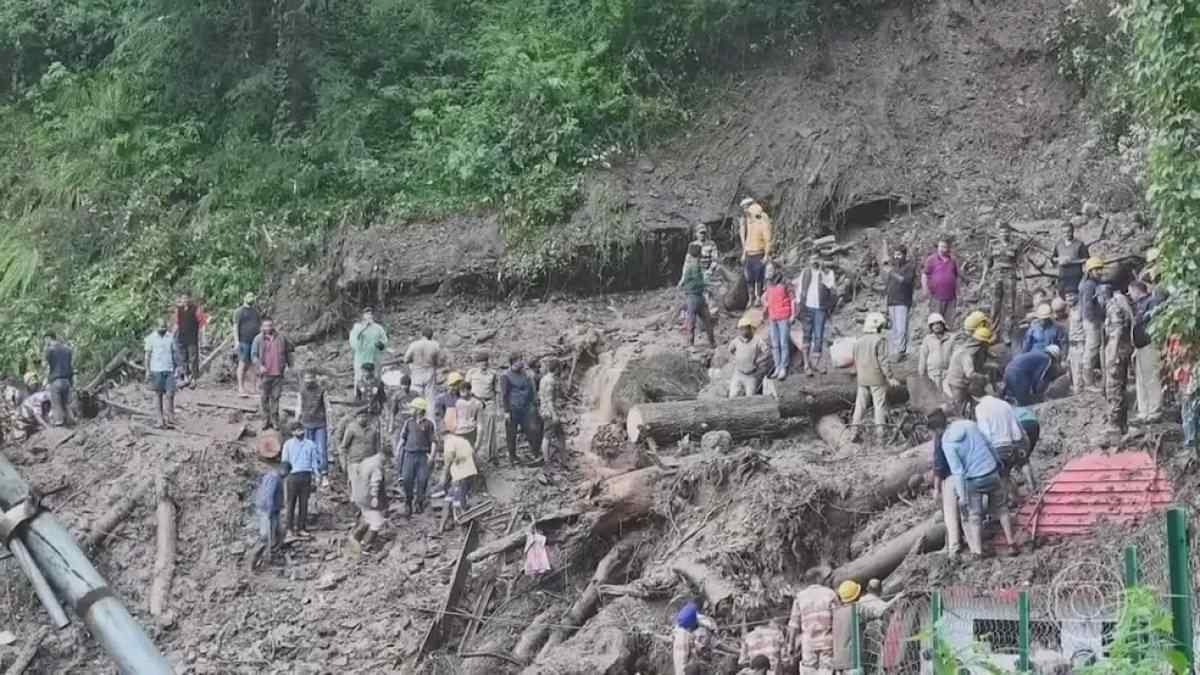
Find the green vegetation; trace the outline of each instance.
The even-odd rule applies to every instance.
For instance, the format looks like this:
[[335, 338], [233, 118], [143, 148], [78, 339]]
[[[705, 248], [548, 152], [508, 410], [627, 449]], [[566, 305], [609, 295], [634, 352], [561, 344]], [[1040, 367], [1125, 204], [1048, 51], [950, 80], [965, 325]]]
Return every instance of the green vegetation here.
[[1172, 629], [1172, 617], [1163, 600], [1147, 587], [1129, 587], [1125, 590], [1119, 619], [1105, 659], [1080, 671], [1080, 675], [1160, 675], [1164, 673], [1189, 673], [1185, 655], [1175, 648]]
[[191, 287], [212, 306], [232, 306], [242, 291], [260, 286], [269, 266], [310, 257], [335, 228], [409, 216], [432, 216], [458, 209], [492, 209], [502, 214], [509, 239], [525, 254], [530, 275], [549, 273], [554, 227], [578, 200], [578, 178], [588, 163], [613, 151], [637, 146], [686, 120], [688, 87], [712, 72], [740, 66], [821, 22], [860, 15], [880, 0], [302, 0], [223, 2], [211, 0], [13, 0], [0, 7], [0, 318], [0, 369], [15, 370], [31, 355], [42, 329], [58, 326], [78, 344], [86, 361], [100, 360], [113, 346], [139, 333], [177, 290]]

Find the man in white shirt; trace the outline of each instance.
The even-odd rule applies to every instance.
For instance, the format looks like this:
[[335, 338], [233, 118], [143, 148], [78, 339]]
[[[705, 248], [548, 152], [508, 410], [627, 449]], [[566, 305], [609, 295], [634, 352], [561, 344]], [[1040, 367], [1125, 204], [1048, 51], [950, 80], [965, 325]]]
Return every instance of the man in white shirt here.
[[1007, 482], [1012, 468], [1021, 467], [1026, 485], [1032, 488], [1033, 484], [1032, 472], [1027, 460], [1028, 446], [1023, 429], [1017, 417], [1015, 408], [1007, 402], [997, 397], [984, 394], [976, 385], [971, 393], [976, 396], [975, 415], [977, 425], [994, 450], [1001, 463], [1000, 472], [1002, 478]]
[[818, 255], [811, 255], [809, 266], [794, 281], [796, 303], [803, 309], [804, 325], [804, 334], [805, 344], [800, 356], [807, 373], [811, 375], [815, 372], [814, 366], [823, 353], [825, 330], [829, 316], [836, 298], [834, 272], [826, 261], [823, 265]]

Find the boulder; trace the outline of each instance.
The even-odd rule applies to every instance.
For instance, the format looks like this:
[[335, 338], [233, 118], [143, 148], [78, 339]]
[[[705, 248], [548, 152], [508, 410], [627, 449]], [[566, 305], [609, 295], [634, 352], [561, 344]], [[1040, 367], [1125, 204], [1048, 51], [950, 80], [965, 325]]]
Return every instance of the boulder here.
[[705, 453], [713, 452], [728, 453], [732, 446], [732, 435], [727, 430], [716, 430], [705, 433], [701, 439], [701, 451]]

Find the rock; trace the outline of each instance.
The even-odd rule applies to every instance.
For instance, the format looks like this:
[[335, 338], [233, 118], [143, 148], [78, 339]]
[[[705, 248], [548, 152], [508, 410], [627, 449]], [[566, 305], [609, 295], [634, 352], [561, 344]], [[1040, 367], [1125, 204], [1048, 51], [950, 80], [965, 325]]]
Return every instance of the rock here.
[[653, 173], [657, 168], [654, 162], [648, 159], [643, 159], [638, 162], [637, 167], [638, 170], [643, 173]]
[[316, 583], [316, 590], [331, 590], [346, 578], [346, 574], [337, 572], [327, 572], [320, 577]]
[[418, 559], [419, 560], [411, 560], [406, 564], [405, 569], [410, 575], [415, 574], [420, 571], [423, 567], [423, 561]]
[[0, 631], [0, 646], [6, 646], [14, 643], [17, 639], [14, 633], [5, 629], [4, 631]]
[[1094, 218], [1098, 216], [1100, 212], [1100, 208], [1096, 203], [1090, 202], [1085, 202], [1082, 206], [1082, 212], [1085, 217], [1090, 218]]
[[727, 430], [716, 430], [707, 432], [701, 437], [701, 451], [705, 453], [716, 452], [726, 453], [732, 448], [732, 436]]

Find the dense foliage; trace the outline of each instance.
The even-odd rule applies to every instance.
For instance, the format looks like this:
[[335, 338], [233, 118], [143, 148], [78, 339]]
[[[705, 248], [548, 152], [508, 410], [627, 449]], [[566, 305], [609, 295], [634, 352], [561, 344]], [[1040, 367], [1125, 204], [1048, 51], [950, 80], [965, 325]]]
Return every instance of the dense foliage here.
[[1120, 11], [1124, 24], [1134, 39], [1134, 55], [1129, 68], [1139, 118], [1151, 133], [1147, 169], [1148, 199], [1155, 212], [1163, 278], [1176, 295], [1165, 318], [1158, 327], [1162, 334], [1180, 333], [1194, 342], [1200, 341], [1200, 251], [1200, 4], [1187, 0], [1130, 0]]
[[91, 360], [137, 332], [177, 289], [189, 286], [212, 304], [229, 306], [240, 293], [263, 282], [264, 266], [312, 254], [338, 225], [482, 207], [502, 212], [510, 239], [533, 253], [577, 198], [577, 178], [587, 162], [644, 141], [687, 118], [686, 88], [700, 76], [744, 63], [822, 21], [854, 16], [879, 0], [348, 0], [12, 0], [0, 7], [0, 254], [0, 368], [19, 368], [43, 328], [58, 325], [82, 344]]

